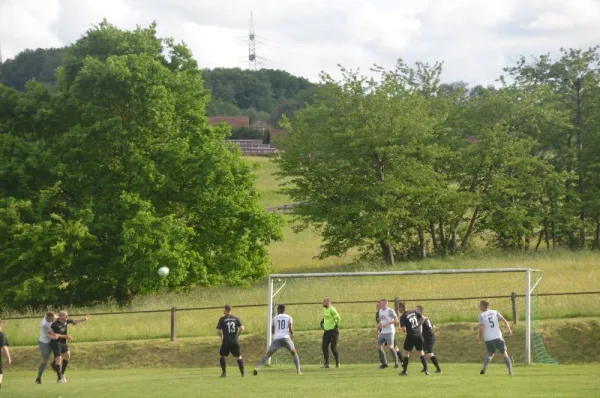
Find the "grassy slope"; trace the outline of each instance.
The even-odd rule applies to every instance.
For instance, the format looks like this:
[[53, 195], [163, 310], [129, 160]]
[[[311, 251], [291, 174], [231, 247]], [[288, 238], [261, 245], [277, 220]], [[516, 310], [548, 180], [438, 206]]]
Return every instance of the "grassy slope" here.
[[[97, 369], [134, 368], [163, 366], [172, 367], [194, 367], [215, 366], [220, 340], [215, 336], [211, 337], [181, 338], [174, 344], [167, 340], [84, 343], [72, 342], [73, 358], [71, 366], [75, 369]], [[549, 352], [562, 363], [575, 363], [600, 361], [600, 323], [594, 319], [572, 319], [568, 321], [560, 320], [542, 322], [542, 327]], [[476, 343], [477, 331], [475, 323], [455, 323], [439, 326], [437, 334], [436, 354], [442, 363], [455, 362], [480, 362], [484, 348]], [[367, 329], [341, 329], [340, 351], [343, 363], [376, 363], [378, 358], [374, 347], [375, 341], [374, 328]], [[296, 332], [295, 341], [304, 364], [319, 364], [322, 359], [320, 348], [320, 339], [323, 332], [318, 331]], [[242, 336], [243, 353], [248, 363], [254, 364], [265, 351], [265, 337], [263, 333]], [[38, 358], [37, 347], [12, 347], [15, 369], [34, 369]], [[524, 363], [524, 325], [515, 327], [515, 336], [505, 338], [510, 352], [516, 363]], [[276, 355], [274, 364], [286, 364], [290, 362], [289, 354], [281, 352]]]
[[[62, 397], [163, 397], [167, 396], [188, 397], [208, 396], [215, 397], [248, 396], [275, 397], [319, 397], [361, 397], [374, 396], [381, 397], [384, 390], [401, 393], [411, 397], [457, 396], [531, 397], [570, 396], [576, 397], [597, 395], [599, 382], [591, 375], [600, 373], [600, 365], [581, 365], [526, 367], [516, 368], [514, 377], [507, 377], [502, 364], [496, 363], [491, 365], [487, 374], [483, 377], [478, 374], [479, 365], [454, 365], [446, 367], [444, 374], [431, 376], [425, 381], [424, 377], [414, 372], [405, 379], [398, 377], [393, 369], [381, 371], [374, 366], [356, 365], [324, 371], [314, 366], [304, 366], [303, 375], [298, 376], [288, 367], [266, 369], [257, 377], [240, 378], [235, 369], [230, 369], [230, 376], [225, 380], [217, 379], [218, 369], [172, 369], [71, 372], [71, 376], [67, 385], [55, 385], [48, 376], [48, 383], [38, 386], [32, 384], [31, 373], [19, 372], [7, 374], [5, 386], [0, 393], [4, 397], [56, 397], [58, 393]], [[410, 382], [412, 387], [402, 386]]]

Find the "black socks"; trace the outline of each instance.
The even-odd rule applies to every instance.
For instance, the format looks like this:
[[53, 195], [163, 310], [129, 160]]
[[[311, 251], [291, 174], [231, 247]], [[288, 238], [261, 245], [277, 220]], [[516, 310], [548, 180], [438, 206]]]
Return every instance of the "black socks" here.
[[226, 361], [225, 357], [220, 357], [220, 364], [222, 371], [223, 374], [226, 374]]

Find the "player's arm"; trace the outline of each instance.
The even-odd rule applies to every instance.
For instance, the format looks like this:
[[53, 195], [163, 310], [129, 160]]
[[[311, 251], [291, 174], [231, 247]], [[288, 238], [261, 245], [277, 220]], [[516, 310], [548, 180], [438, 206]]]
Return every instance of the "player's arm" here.
[[57, 330], [56, 332], [54, 329], [51, 329], [51, 331], [54, 335], [56, 340], [57, 339], [63, 339], [72, 340], [72, 337], [69, 335], [59, 334]]
[[513, 334], [513, 331], [508, 321], [503, 317], [499, 314], [498, 315], [499, 317], [504, 324], [508, 330], [510, 336], [514, 335]]
[[293, 340], [294, 331], [293, 329], [293, 325], [291, 321], [289, 324], [289, 334], [291, 339]]
[[407, 329], [406, 328], [406, 322], [407, 318], [403, 315], [400, 319], [399, 323], [401, 327], [402, 331], [406, 333]]
[[2, 351], [7, 359], [7, 363], [10, 365], [12, 362], [11, 355], [10, 357], [10, 352], [7, 344], [2, 346]]
[[72, 320], [72, 324], [74, 325], [78, 325], [76, 324], [84, 322], [90, 319], [90, 317], [91, 316], [87, 315], [83, 318], [78, 320]]
[[339, 327], [341, 322], [341, 317], [337, 311], [338, 310], [336, 310], [332, 308], [332, 314], [336, 325]]
[[479, 344], [482, 344], [483, 342], [484, 326], [483, 324], [479, 324], [479, 328], [478, 337]]
[[243, 324], [240, 323], [238, 329], [238, 336], [242, 334], [243, 333], [245, 329]]
[[222, 333], [223, 327], [222, 323], [221, 319], [220, 319], [217, 324], [216, 329], [217, 334], [221, 339], [222, 341], [223, 337], [223, 331]]

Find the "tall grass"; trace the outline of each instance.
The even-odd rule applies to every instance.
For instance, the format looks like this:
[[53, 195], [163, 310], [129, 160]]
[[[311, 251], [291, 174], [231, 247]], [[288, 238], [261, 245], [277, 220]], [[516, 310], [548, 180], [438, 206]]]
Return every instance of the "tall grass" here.
[[[352, 304], [335, 304], [342, 315], [344, 328], [361, 328], [374, 326], [374, 301], [383, 296], [408, 300], [409, 306], [422, 303], [435, 323], [462, 321], [475, 322], [477, 315], [477, 300], [457, 300], [462, 297], [508, 296], [512, 292], [523, 293], [525, 284], [523, 274], [468, 274], [454, 275], [324, 278], [290, 279], [275, 301], [286, 303], [313, 302], [318, 304], [306, 305], [289, 305], [288, 312], [294, 317], [298, 331], [318, 329], [323, 310], [318, 303], [325, 296], [331, 296], [334, 301], [372, 300], [368, 303]], [[540, 292], [570, 292], [600, 290], [600, 253], [581, 253], [557, 252], [552, 254], [530, 255], [513, 255], [500, 257], [458, 258], [420, 262], [419, 269], [530, 267], [542, 270], [544, 276], [540, 284]], [[267, 308], [235, 308], [235, 305], [267, 303], [266, 281], [262, 280], [247, 289], [228, 287], [198, 289], [188, 295], [168, 294], [135, 298], [129, 310], [144, 310], [196, 307], [219, 307], [226, 303], [234, 305], [234, 311], [244, 322], [249, 333], [265, 333], [267, 321]], [[72, 332], [77, 341], [125, 340], [169, 337], [170, 313], [161, 313], [99, 316], [74, 328]], [[600, 295], [540, 297], [540, 318], [545, 319], [575, 317], [600, 316]], [[177, 316], [178, 336], [183, 337], [214, 335], [217, 320], [221, 314], [221, 309], [178, 311]], [[5, 329], [14, 345], [36, 344], [40, 315], [39, 319], [6, 321]], [[111, 303], [89, 308], [71, 308], [71, 313], [122, 311]], [[511, 318], [511, 302], [508, 298], [492, 299], [493, 306]], [[517, 300], [519, 317], [524, 318], [524, 299]], [[416, 269], [418, 264], [404, 263], [394, 269]], [[457, 298], [449, 301], [426, 301], [435, 298]], [[368, 266], [363, 264], [360, 268], [367, 270]], [[339, 267], [344, 271], [350, 267]]]

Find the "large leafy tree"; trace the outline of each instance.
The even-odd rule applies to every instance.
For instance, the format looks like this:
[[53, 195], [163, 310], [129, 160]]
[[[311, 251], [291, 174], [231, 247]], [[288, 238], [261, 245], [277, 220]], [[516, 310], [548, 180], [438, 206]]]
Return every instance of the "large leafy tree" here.
[[[7, 114], [0, 123], [4, 139], [1, 149], [9, 163], [0, 169], [4, 193], [0, 208], [0, 296], [3, 302], [16, 306], [55, 303], [83, 303], [114, 298], [124, 304], [137, 294], [223, 283], [242, 284], [265, 274], [269, 268], [267, 245], [279, 236], [278, 220], [259, 206], [252, 170], [224, 140], [229, 131], [207, 126], [205, 109], [208, 98], [198, 66], [186, 46], [156, 37], [156, 25], [126, 32], [104, 22], [89, 31], [66, 52], [63, 67], [59, 70], [57, 93], [52, 95], [34, 83], [22, 95], [4, 88], [0, 93], [0, 102], [8, 103]], [[172, 269], [169, 278], [159, 279], [155, 269], [163, 265]]]

